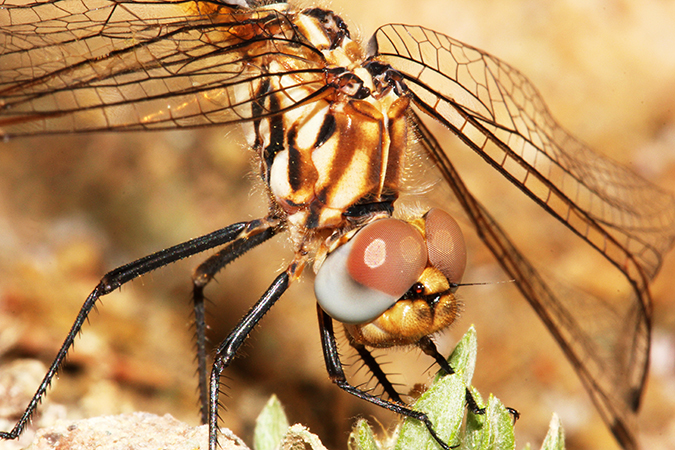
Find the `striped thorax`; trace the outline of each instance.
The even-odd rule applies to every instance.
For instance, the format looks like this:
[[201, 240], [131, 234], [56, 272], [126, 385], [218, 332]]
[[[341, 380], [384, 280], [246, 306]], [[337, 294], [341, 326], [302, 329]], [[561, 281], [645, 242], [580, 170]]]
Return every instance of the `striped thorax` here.
[[[390, 205], [398, 196], [399, 181], [407, 145], [406, 116], [409, 101], [389, 85], [374, 77], [384, 77], [382, 65], [375, 63], [364, 63], [360, 46], [352, 40], [342, 20], [331, 12], [318, 9], [310, 9], [297, 14], [293, 20], [298, 30], [312, 45], [323, 53], [326, 63], [318, 76], [325, 77], [325, 89], [317, 92], [310, 79], [306, 87], [286, 88], [297, 83], [292, 67], [280, 67], [277, 60], [269, 58], [266, 70], [271, 73], [285, 72], [283, 76], [266, 78], [258, 84], [261, 111], [284, 111], [283, 114], [263, 118], [248, 125], [250, 144], [260, 156], [262, 178], [269, 185], [272, 198], [288, 216], [289, 226], [307, 229], [339, 228], [345, 225], [344, 214], [357, 205], [382, 203]], [[308, 95], [307, 90], [320, 98], [289, 110], [296, 103], [295, 99]]]

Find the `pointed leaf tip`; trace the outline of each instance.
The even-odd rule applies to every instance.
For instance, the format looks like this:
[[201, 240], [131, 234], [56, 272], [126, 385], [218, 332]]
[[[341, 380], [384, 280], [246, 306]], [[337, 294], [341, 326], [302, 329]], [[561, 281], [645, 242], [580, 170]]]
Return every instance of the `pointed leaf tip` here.
[[273, 394], [270, 398], [257, 418], [254, 433], [253, 446], [255, 450], [276, 450], [289, 429], [289, 423], [279, 399]]

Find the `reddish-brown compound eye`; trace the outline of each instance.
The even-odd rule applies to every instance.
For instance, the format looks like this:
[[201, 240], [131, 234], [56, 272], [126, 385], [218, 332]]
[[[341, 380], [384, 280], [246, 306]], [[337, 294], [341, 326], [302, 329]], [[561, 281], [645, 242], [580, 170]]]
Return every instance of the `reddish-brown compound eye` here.
[[319, 270], [315, 282], [315, 294], [320, 305], [331, 317], [344, 323], [356, 324], [372, 321], [393, 305], [419, 278], [426, 266], [428, 257], [424, 239], [419, 231], [410, 224], [394, 219], [382, 219], [365, 226], [346, 244], [330, 253]]
[[428, 254], [431, 265], [440, 270], [450, 283], [460, 283], [466, 267], [467, 255], [465, 241], [461, 230], [457, 222], [447, 213], [439, 209], [434, 208], [428, 211], [425, 217], [425, 230]]
[[394, 219], [384, 219], [373, 223], [360, 232], [353, 238], [354, 244], [347, 262], [347, 268], [353, 279], [363, 285], [399, 298], [416, 282], [426, 266], [427, 260], [427, 252], [425, 243], [421, 233], [410, 224]]

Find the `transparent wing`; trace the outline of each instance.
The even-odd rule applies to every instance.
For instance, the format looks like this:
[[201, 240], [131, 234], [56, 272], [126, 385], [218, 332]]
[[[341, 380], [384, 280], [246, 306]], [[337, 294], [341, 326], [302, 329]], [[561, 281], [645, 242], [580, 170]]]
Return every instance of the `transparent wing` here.
[[[250, 119], [254, 110], [261, 116], [281, 111], [264, 111], [261, 101], [256, 109], [250, 104], [263, 95], [259, 90], [263, 79], [286, 76], [283, 90], [294, 104], [318, 95], [325, 84], [322, 55], [296, 34], [285, 13], [270, 9], [240, 10], [213, 2], [102, 0], [57, 0], [38, 2], [18, 0], [0, 0], [0, 136], [87, 131], [179, 128], [231, 123]], [[264, 60], [273, 55], [278, 71], [264, 71]]]
[[648, 360], [650, 318], [645, 313], [636, 299], [630, 301], [631, 311], [625, 311], [579, 291], [544, 278], [533, 265], [519, 250], [499, 224], [465, 186], [459, 174], [440, 145], [418, 116], [412, 114], [420, 145], [434, 158], [434, 162], [450, 185], [454, 195], [474, 225], [479, 236], [496, 257], [507, 274], [517, 282], [518, 287], [551, 332], [576, 370], [604, 419], [625, 448], [636, 448], [635, 435], [635, 413], [644, 382]]
[[[563, 286], [552, 288], [517, 250], [482, 206], [466, 207], [482, 237], [506, 271], [518, 281], [519, 288], [556, 338], [581, 377], [602, 415], [620, 441], [631, 449], [635, 444], [631, 430], [631, 417], [638, 407], [647, 371], [650, 344], [651, 306], [648, 284], [658, 271], [664, 253], [672, 246], [675, 235], [675, 201], [672, 196], [612, 161], [595, 153], [570, 135], [555, 122], [534, 86], [519, 72], [491, 55], [425, 28], [390, 24], [378, 29], [369, 44], [369, 55], [390, 65], [403, 74], [410, 95], [418, 107], [447, 126], [463, 141], [524, 192], [600, 252], [627, 277], [636, 294], [618, 306], [588, 295], [566, 292]], [[447, 181], [455, 186], [461, 183], [447, 156], [429, 134], [422, 133], [429, 153], [434, 156]], [[606, 311], [608, 327], [586, 316], [583, 311]], [[469, 193], [456, 186], [458, 196]]]
[[389, 63], [403, 74], [416, 105], [455, 131], [462, 140], [480, 153], [482, 157], [544, 207], [604, 254], [641, 288], [658, 272], [664, 252], [671, 247], [675, 234], [675, 202], [672, 196], [620, 165], [594, 152], [561, 128], [550, 114], [537, 90], [520, 72], [494, 57], [442, 34], [421, 27], [389, 24], [377, 30], [370, 43], [369, 54]]

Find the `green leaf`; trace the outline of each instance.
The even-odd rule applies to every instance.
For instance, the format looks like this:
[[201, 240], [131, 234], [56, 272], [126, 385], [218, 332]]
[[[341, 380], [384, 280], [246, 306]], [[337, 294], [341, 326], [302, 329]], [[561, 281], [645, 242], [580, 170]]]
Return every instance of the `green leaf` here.
[[254, 432], [254, 439], [253, 446], [255, 450], [274, 450], [278, 448], [289, 428], [289, 423], [279, 399], [273, 394], [268, 401], [256, 420], [256, 424]]
[[[458, 343], [448, 359], [450, 366], [454, 369], [456, 373], [462, 373], [465, 386], [470, 386], [475, 369], [477, 354], [477, 334], [474, 326], [471, 326], [462, 338]], [[436, 374], [435, 381], [444, 376], [441, 374]]]
[[[442, 378], [423, 394], [413, 407], [416, 410], [426, 412], [438, 436], [445, 442], [452, 446], [457, 444], [465, 406], [465, 395], [466, 389], [460, 375], [456, 373]], [[398, 440], [395, 446], [396, 450], [418, 449], [433, 450], [440, 448], [435, 440], [431, 435], [425, 424], [413, 419], [408, 418], [404, 422], [399, 432]]]
[[559, 417], [554, 413], [549, 426], [549, 430], [545, 438], [541, 448], [543, 450], [565, 450], [564, 435], [564, 431]]
[[349, 439], [349, 448], [355, 450], [379, 450], [376, 440], [371, 428], [366, 420], [362, 419], [359, 419], [350, 434]]
[[477, 450], [506, 450], [515, 449], [515, 441], [513, 419], [511, 415], [499, 400], [490, 395], [484, 415], [476, 415], [469, 413], [467, 419], [463, 447], [468, 449]]
[[[416, 410], [425, 412], [431, 421], [438, 436], [450, 446], [458, 445], [465, 410], [466, 388], [473, 374], [477, 349], [476, 333], [473, 326], [465, 335], [450, 356], [449, 361], [456, 373], [449, 375], [437, 376], [434, 383], [419, 399], [412, 407]], [[418, 449], [423, 450], [435, 450], [441, 448], [429, 432], [425, 424], [413, 419], [406, 419], [400, 429], [395, 449], [400, 450]]]

